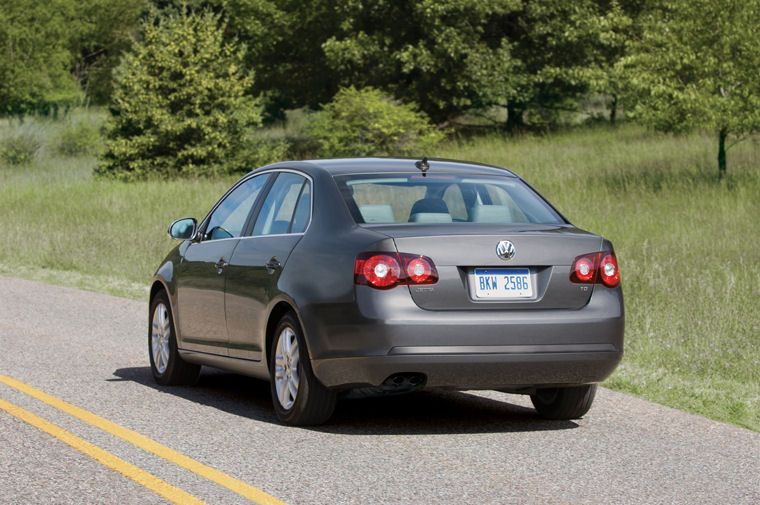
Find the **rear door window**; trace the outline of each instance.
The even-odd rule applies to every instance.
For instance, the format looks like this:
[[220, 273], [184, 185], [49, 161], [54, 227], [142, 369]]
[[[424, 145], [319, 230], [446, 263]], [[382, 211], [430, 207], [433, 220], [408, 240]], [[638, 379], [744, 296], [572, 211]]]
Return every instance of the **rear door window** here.
[[304, 232], [310, 216], [310, 188], [308, 180], [299, 175], [291, 173], [280, 173], [268, 193], [255, 222], [253, 232], [253, 236], [264, 235], [272, 235]]

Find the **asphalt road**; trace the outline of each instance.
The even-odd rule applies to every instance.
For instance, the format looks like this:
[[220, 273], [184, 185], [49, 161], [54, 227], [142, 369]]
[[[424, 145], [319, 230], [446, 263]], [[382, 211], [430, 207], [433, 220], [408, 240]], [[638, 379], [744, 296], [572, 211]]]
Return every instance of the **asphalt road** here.
[[341, 402], [331, 423], [313, 430], [281, 426], [274, 416], [266, 383], [205, 368], [197, 387], [164, 388], [153, 384], [147, 357], [147, 304], [71, 289], [0, 277], [0, 403], [0, 467], [0, 504], [171, 503], [152, 490], [91, 457], [8, 411], [8, 405], [28, 411], [173, 487], [209, 504], [252, 503], [241, 495], [178, 464], [136, 446], [130, 436], [122, 439], [20, 389], [23, 384], [141, 435], [166, 447], [288, 504], [615, 504], [760, 504], [760, 434], [691, 415], [601, 388], [590, 414], [577, 422], [551, 422], [538, 419], [527, 398], [493, 392], [422, 392], [401, 397]]

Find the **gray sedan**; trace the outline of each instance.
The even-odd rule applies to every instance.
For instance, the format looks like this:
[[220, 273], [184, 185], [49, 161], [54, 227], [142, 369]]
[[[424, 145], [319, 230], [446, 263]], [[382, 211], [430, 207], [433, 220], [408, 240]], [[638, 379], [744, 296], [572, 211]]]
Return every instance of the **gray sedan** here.
[[223, 196], [200, 223], [191, 217], [173, 222], [168, 234], [181, 241], [157, 269], [150, 292], [149, 355], [154, 378], [163, 385], [195, 383], [202, 364], [270, 381], [275, 414], [284, 422], [295, 425], [320, 424], [330, 418], [338, 398], [403, 393], [427, 387], [459, 389], [492, 389], [529, 395], [540, 415], [554, 420], [582, 417], [592, 405], [597, 383], [610, 376], [623, 354], [624, 311], [617, 260], [610, 241], [572, 226], [558, 211], [518, 176], [502, 168], [454, 161], [367, 158], [283, 162], [260, 168], [244, 176]]

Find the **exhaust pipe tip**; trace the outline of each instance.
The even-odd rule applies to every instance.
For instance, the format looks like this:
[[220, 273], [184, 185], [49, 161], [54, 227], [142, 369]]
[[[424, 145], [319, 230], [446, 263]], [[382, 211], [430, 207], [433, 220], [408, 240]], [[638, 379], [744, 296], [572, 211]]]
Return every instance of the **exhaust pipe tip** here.
[[385, 396], [390, 396], [408, 393], [412, 392], [424, 386], [427, 377], [421, 373], [408, 372], [394, 374], [388, 377], [380, 386], [359, 388], [348, 390], [342, 393], [342, 398], [347, 399], [352, 399]]
[[384, 381], [383, 386], [395, 389], [403, 389], [414, 390], [424, 385], [426, 378], [424, 374], [418, 373], [398, 373], [389, 377]]

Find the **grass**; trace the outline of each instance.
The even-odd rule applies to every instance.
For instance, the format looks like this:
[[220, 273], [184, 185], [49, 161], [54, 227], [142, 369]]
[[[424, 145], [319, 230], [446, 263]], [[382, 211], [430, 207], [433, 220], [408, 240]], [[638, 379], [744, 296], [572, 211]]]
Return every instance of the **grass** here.
[[80, 116], [74, 121], [56, 121], [28, 119], [20, 126], [16, 120], [0, 122], [0, 138], [17, 129], [31, 132], [46, 142], [30, 164], [0, 164], [0, 214], [5, 224], [5, 240], [0, 252], [0, 274], [20, 276], [138, 299], [146, 299], [150, 279], [159, 262], [176, 242], [168, 238], [166, 231], [170, 222], [179, 217], [202, 217], [222, 192], [228, 188], [234, 179], [211, 181], [193, 180], [128, 184], [92, 178], [97, 161], [94, 152], [69, 157], [62, 155], [58, 143], [67, 128], [75, 128], [78, 121], [88, 120], [96, 126], [103, 121], [103, 112], [75, 112]]
[[[515, 170], [558, 207], [575, 225], [604, 235], [614, 243], [621, 267], [627, 314], [626, 358], [605, 386], [684, 410], [760, 431], [760, 146], [756, 141], [748, 140], [729, 150], [729, 175], [725, 181], [717, 182], [716, 139], [699, 133], [681, 137], [653, 134], [630, 124], [613, 129], [603, 126], [580, 128], [544, 136], [507, 137], [496, 135], [447, 144], [435, 155], [497, 164]], [[40, 146], [29, 163], [15, 164], [0, 160], [0, 213], [4, 226], [4, 240], [0, 252], [0, 273], [145, 300], [152, 271], [174, 243], [166, 235], [167, 224], [177, 217], [201, 217], [232, 181], [182, 181], [126, 184], [92, 179], [96, 153], [81, 147], [73, 128], [89, 134], [82, 121], [97, 128], [104, 115], [99, 111], [77, 111], [65, 121], [28, 120], [0, 121], [0, 141], [21, 132], [39, 139]], [[78, 147], [70, 150], [59, 144], [65, 141]]]

